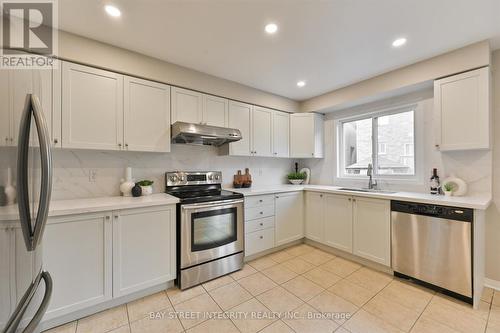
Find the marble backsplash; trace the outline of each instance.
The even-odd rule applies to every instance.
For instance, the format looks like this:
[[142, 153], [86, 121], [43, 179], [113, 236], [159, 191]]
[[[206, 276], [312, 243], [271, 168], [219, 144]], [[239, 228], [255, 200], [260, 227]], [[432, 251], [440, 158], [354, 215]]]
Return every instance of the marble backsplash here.
[[125, 167], [131, 166], [134, 180], [150, 179], [154, 181], [154, 193], [164, 192], [164, 172], [180, 170], [186, 171], [207, 170], [223, 171], [223, 186], [231, 186], [234, 174], [239, 170], [243, 170], [248, 167], [252, 176], [254, 186], [261, 186], [286, 183], [286, 174], [292, 170], [294, 160], [289, 159], [253, 157], [219, 156], [217, 148], [211, 147], [183, 145], [172, 145], [172, 153], [148, 153], [81, 150], [54, 150], [53, 156], [54, 166], [53, 193], [51, 197], [55, 200], [111, 196], [120, 195], [119, 189], [120, 181], [125, 175]]

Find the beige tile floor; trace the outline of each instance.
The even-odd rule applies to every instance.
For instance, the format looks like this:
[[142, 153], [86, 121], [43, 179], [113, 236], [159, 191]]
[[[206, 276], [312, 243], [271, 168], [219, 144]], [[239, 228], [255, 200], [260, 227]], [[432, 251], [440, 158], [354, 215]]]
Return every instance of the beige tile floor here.
[[325, 252], [305, 244], [301, 244], [247, 263], [242, 270], [185, 291], [170, 289], [47, 331], [51, 333], [91, 333], [188, 332], [218, 333], [237, 332], [265, 332], [270, 333], [293, 332], [309, 332], [314, 333], [329, 332], [352, 333], [402, 332], [425, 333], [500, 333], [500, 293], [489, 289], [485, 290], [479, 310], [474, 310], [468, 305], [432, 291], [403, 281]]

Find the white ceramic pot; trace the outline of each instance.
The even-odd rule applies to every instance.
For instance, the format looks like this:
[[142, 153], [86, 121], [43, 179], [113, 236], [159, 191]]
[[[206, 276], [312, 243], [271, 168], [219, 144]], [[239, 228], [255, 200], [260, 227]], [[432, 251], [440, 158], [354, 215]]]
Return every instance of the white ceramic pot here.
[[451, 197], [453, 194], [453, 192], [451, 191], [443, 191], [445, 196]]
[[141, 186], [142, 192], [142, 196], [147, 196], [152, 194], [153, 193], [153, 189], [152, 185], [148, 185], [150, 186]]
[[304, 180], [300, 179], [289, 179], [289, 181], [291, 184], [298, 185], [302, 184]]

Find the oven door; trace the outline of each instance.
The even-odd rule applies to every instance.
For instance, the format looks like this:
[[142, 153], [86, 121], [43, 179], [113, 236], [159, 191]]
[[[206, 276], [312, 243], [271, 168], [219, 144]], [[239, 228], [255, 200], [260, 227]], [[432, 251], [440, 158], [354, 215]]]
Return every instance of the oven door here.
[[192, 204], [181, 205], [181, 242], [180, 246], [181, 258], [181, 269], [216, 259], [242, 251], [244, 250], [243, 211], [243, 199], [229, 200], [206, 203]]

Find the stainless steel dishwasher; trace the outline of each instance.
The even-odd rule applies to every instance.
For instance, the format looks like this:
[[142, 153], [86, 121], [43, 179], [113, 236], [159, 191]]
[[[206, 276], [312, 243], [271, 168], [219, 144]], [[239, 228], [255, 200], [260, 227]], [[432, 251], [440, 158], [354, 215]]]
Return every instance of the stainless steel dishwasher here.
[[473, 210], [454, 207], [407, 202], [391, 201], [392, 232], [392, 263], [395, 276], [414, 279], [418, 282], [423, 282], [430, 287], [437, 287], [450, 295], [472, 304], [473, 289], [472, 282], [472, 254]]

